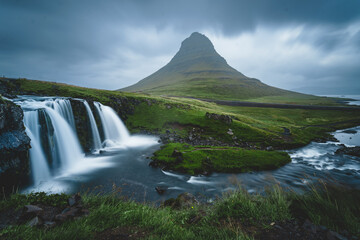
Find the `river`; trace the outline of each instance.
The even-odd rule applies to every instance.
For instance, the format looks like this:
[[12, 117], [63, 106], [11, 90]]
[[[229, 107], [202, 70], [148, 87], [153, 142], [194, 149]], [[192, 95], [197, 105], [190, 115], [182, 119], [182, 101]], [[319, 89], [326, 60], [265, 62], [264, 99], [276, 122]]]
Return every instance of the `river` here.
[[[59, 156], [57, 160], [59, 166], [64, 162], [64, 167], [58, 167], [50, 166], [45, 159], [40, 165], [32, 166], [44, 168], [44, 164], [49, 166], [48, 174], [40, 171], [43, 176], [22, 192], [41, 191], [52, 193], [64, 192], [68, 193], [83, 192], [108, 192], [115, 189], [119, 194], [138, 201], [144, 201], [159, 202], [184, 192], [192, 193], [201, 199], [211, 201], [214, 197], [241, 186], [250, 192], [262, 192], [267, 185], [279, 184], [286, 188], [290, 188], [296, 191], [301, 191], [307, 186], [321, 179], [329, 179], [356, 188], [360, 188], [360, 159], [356, 157], [334, 154], [341, 143], [350, 146], [360, 146], [360, 127], [353, 128], [349, 131], [340, 130], [333, 133], [338, 142], [317, 143], [313, 142], [304, 147], [288, 151], [292, 159], [292, 162], [276, 170], [236, 174], [225, 174], [215, 173], [209, 176], [193, 176], [166, 171], [148, 166], [153, 152], [160, 148], [157, 136], [127, 135], [120, 119], [110, 120], [114, 117], [111, 108], [99, 105], [98, 113], [103, 115], [105, 127], [111, 127], [112, 136], [107, 139], [100, 139], [103, 143], [102, 148], [85, 155], [73, 143], [69, 147], [76, 150], [76, 158], [69, 163]], [[43, 98], [23, 97], [14, 101], [25, 110], [25, 124], [37, 126], [32, 128], [28, 126], [33, 135], [39, 125], [33, 117], [33, 113], [45, 108], [53, 122], [58, 121], [68, 132], [72, 131], [72, 117], [63, 113], [69, 111], [66, 98]], [[155, 189], [158, 185], [166, 189], [165, 194], [159, 195]], [[66, 124], [60, 118], [60, 114], [70, 124]], [[77, 141], [74, 133], [70, 141]], [[58, 138], [58, 142], [70, 140]], [[121, 128], [117, 133], [113, 132], [116, 128]], [[38, 149], [34, 156], [40, 156]], [[32, 136], [32, 141], [36, 142], [36, 137]], [[67, 109], [58, 108], [60, 106]], [[55, 114], [56, 110], [59, 114]]]

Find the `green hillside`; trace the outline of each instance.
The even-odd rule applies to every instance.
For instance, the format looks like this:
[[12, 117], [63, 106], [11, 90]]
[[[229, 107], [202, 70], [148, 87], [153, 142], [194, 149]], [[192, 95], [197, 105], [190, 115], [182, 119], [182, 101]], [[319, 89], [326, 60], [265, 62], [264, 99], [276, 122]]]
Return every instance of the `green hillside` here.
[[232, 100], [256, 98], [267, 96], [300, 95], [304, 95], [269, 86], [256, 79], [247, 77], [227, 64], [226, 60], [218, 54], [210, 40], [204, 35], [195, 32], [188, 38], [183, 41], [180, 49], [170, 62], [162, 68], [156, 72], [135, 84], [131, 86], [121, 89], [122, 91], [133, 92], [140, 92], [157, 95], [167, 95], [193, 97], [208, 99], [217, 99]]

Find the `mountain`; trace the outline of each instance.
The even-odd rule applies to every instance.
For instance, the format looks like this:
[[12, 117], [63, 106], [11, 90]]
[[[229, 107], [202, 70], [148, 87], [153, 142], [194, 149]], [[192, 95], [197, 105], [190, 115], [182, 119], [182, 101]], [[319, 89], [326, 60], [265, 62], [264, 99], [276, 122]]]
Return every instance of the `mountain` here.
[[188, 38], [183, 41], [179, 50], [169, 63], [154, 73], [135, 84], [131, 86], [121, 89], [121, 91], [150, 93], [150, 94], [194, 97], [208, 99], [219, 99], [230, 100], [255, 98], [267, 96], [271, 96], [286, 95], [292, 92], [269, 86], [256, 79], [247, 77], [227, 64], [226, 60], [217, 53], [212, 43], [205, 35], [195, 32]]

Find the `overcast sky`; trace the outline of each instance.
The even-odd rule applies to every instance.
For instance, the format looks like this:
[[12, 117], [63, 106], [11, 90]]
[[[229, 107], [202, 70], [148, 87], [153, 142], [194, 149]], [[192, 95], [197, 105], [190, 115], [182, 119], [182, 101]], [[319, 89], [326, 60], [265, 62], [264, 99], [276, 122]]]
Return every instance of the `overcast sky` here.
[[331, 94], [360, 94], [360, 0], [251, 0], [247, 1], [235, 0], [184, 0], [178, 1], [126, 0], [41, 0], [0, 0], [0, 75], [54, 81], [89, 87], [108, 89], [118, 89], [133, 84], [154, 72], [170, 61], [179, 48], [182, 41], [194, 31], [203, 33], [212, 41], [218, 53], [224, 57], [230, 65], [247, 76], [257, 78], [267, 84], [278, 87], [312, 93]]

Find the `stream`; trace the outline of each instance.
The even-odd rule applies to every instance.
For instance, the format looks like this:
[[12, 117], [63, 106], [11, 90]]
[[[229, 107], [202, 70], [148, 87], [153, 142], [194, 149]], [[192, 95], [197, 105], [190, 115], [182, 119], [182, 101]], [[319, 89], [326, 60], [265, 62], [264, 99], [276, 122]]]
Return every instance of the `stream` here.
[[[356, 188], [360, 188], [360, 158], [335, 153], [341, 143], [347, 146], [360, 146], [360, 126], [350, 129], [351, 131], [340, 130], [333, 133], [338, 142], [317, 143], [313, 142], [304, 147], [288, 151], [293, 161], [277, 170], [235, 174], [227, 174], [215, 173], [209, 176], [193, 176], [166, 171], [148, 166], [153, 152], [160, 148], [159, 139], [155, 136], [130, 135], [121, 120], [110, 107], [94, 102], [96, 111], [92, 112], [87, 102], [82, 100], [88, 112], [88, 117], [91, 121], [94, 148], [91, 154], [83, 153], [76, 135], [71, 106], [66, 98], [23, 96], [13, 101], [24, 109], [24, 122], [32, 142], [32, 148], [30, 152], [33, 180], [31, 185], [22, 190], [23, 192], [44, 191], [49, 193], [106, 192], [113, 190], [126, 197], [141, 202], [145, 201], [158, 202], [174, 197], [183, 192], [191, 192], [201, 200], [209, 201], [229, 190], [233, 190], [241, 186], [249, 192], [263, 192], [266, 186], [276, 184], [301, 192], [305, 187], [322, 179], [332, 180]], [[94, 118], [95, 113], [100, 116], [102, 127], [104, 134], [99, 134]], [[53, 148], [50, 155], [44, 148], [44, 139], [50, 139]], [[154, 188], [159, 186], [168, 189], [160, 196]], [[46, 129], [52, 129], [51, 133], [45, 131], [44, 124], [40, 122], [41, 116], [46, 120]], [[48, 134], [47, 138], [41, 137], [44, 131]]]

